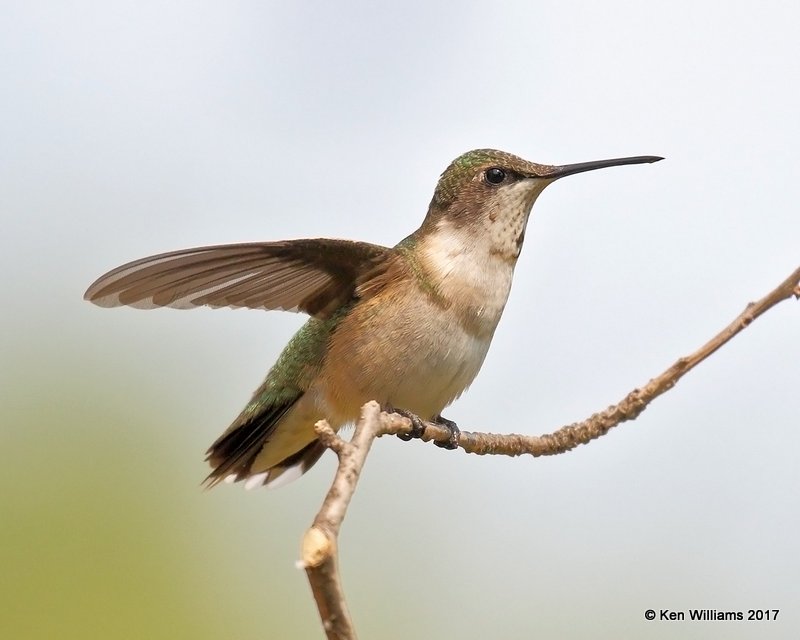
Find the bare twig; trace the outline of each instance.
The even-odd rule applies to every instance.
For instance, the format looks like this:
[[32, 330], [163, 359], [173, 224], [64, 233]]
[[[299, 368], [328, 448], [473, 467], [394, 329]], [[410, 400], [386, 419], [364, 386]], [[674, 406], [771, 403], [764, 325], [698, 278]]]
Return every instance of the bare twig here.
[[410, 424], [408, 419], [394, 414], [390, 415], [383, 413], [376, 402], [369, 402], [362, 407], [361, 417], [349, 442], [340, 439], [325, 420], [318, 422], [314, 427], [321, 441], [338, 455], [339, 463], [333, 483], [312, 525], [303, 537], [301, 565], [306, 571], [327, 637], [332, 640], [355, 639], [356, 635], [346, 604], [338, 570], [338, 533], [371, 445], [378, 434]]
[[[744, 310], [731, 323], [699, 349], [688, 356], [680, 358], [670, 367], [642, 387], [632, 390], [620, 402], [594, 414], [584, 421], [565, 426], [552, 433], [538, 436], [461, 431], [458, 445], [468, 453], [516, 456], [528, 454], [535, 457], [560, 454], [600, 437], [622, 422], [637, 418], [653, 400], [671, 388], [688, 372], [720, 348], [764, 313], [779, 303], [792, 297], [800, 298], [800, 267], [772, 291], [758, 301], [749, 303]], [[433, 423], [424, 423], [425, 429], [421, 439], [426, 440], [447, 441], [450, 436], [449, 430]], [[411, 430], [400, 425], [394, 433], [406, 433]]]
[[[307, 574], [328, 639], [354, 639], [356, 633], [347, 609], [338, 571], [338, 533], [372, 443], [377, 436], [412, 433], [411, 421], [399, 415], [381, 412], [377, 402], [368, 402], [362, 409], [362, 414], [349, 443], [336, 435], [326, 421], [317, 422], [315, 429], [324, 444], [336, 452], [339, 464], [333, 483], [313, 524], [304, 537], [301, 563]], [[800, 298], [800, 267], [776, 288], [760, 300], [749, 304], [734, 321], [691, 355], [678, 359], [673, 365], [639, 389], [634, 389], [619, 403], [593, 415], [585, 421], [566, 426], [550, 434], [540, 436], [482, 433], [461, 431], [458, 445], [468, 453], [516, 456], [526, 454], [534, 456], [553, 455], [565, 452], [602, 436], [619, 423], [634, 419], [657, 397], [673, 387], [681, 377], [720, 348], [770, 308], [791, 297]], [[424, 423], [423, 440], [449, 441], [451, 431], [435, 423]]]

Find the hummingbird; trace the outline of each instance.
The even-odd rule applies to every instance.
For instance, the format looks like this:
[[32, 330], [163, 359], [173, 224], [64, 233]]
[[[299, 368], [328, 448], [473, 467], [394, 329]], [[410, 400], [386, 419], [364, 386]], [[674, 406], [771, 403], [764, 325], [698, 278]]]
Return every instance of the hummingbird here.
[[418, 428], [422, 419], [446, 425], [453, 437], [443, 445], [453, 448], [457, 441], [458, 427], [440, 414], [470, 386], [481, 368], [505, 306], [533, 204], [547, 186], [562, 177], [612, 166], [657, 162], [659, 156], [637, 156], [561, 165], [537, 164], [500, 150], [478, 149], [459, 156], [442, 172], [421, 227], [392, 247], [341, 239], [306, 239], [207, 246], [164, 253], [129, 262], [102, 275], [88, 289], [83, 298], [102, 307], [170, 308], [227, 307], [302, 312], [311, 316], [288, 343], [244, 409], [206, 452], [211, 469], [205, 483], [245, 481], [245, 488], [281, 486], [305, 473], [326, 450], [315, 434], [314, 423], [325, 418], [335, 430], [357, 421], [361, 406], [370, 400], [408, 415]]

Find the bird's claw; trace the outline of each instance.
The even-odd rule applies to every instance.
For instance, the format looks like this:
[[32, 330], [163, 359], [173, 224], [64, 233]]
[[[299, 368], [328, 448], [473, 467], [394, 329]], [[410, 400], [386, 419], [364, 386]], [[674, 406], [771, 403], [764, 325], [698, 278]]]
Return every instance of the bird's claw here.
[[400, 433], [396, 436], [405, 442], [413, 439], [421, 438], [425, 431], [425, 426], [423, 420], [415, 414], [407, 410], [394, 408], [390, 406], [387, 411], [391, 413], [396, 413], [410, 420], [411, 424], [411, 431], [408, 433]]
[[[410, 420], [411, 424], [411, 432], [398, 434], [397, 437], [405, 441], [423, 437], [425, 430], [425, 423], [419, 416], [407, 410], [395, 408], [391, 406], [387, 406], [385, 410], [389, 413], [396, 413]], [[433, 441], [436, 446], [450, 450], [458, 448], [460, 431], [456, 423], [439, 415], [434, 417], [432, 422], [447, 429], [449, 433], [447, 440], [435, 440]]]
[[449, 431], [449, 435], [448, 439], [443, 441], [439, 440], [434, 440], [435, 445], [442, 448], [452, 450], [458, 448], [459, 443], [460, 431], [456, 423], [439, 415], [434, 418], [434, 422], [438, 425], [445, 427]]

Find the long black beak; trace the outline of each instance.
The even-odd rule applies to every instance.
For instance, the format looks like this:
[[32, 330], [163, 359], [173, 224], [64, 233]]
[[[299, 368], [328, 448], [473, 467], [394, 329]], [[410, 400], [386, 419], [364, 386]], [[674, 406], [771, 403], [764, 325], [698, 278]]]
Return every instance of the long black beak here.
[[628, 157], [585, 162], [558, 166], [550, 166], [537, 177], [555, 179], [583, 172], [615, 166], [636, 164], [653, 163], [664, 159], [663, 157], [655, 156], [637, 156], [633, 157]]

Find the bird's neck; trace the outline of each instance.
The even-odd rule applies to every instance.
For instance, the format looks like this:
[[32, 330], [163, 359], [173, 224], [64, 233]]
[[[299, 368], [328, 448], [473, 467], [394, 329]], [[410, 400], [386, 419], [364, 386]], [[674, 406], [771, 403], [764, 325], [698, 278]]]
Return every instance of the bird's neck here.
[[412, 269], [423, 289], [439, 299], [448, 312], [455, 313], [458, 321], [477, 335], [491, 337], [500, 318], [509, 294], [516, 258], [511, 259], [496, 252], [490, 238], [471, 229], [461, 229], [443, 220], [438, 222], [435, 228], [413, 235], [398, 247], [408, 257]]

